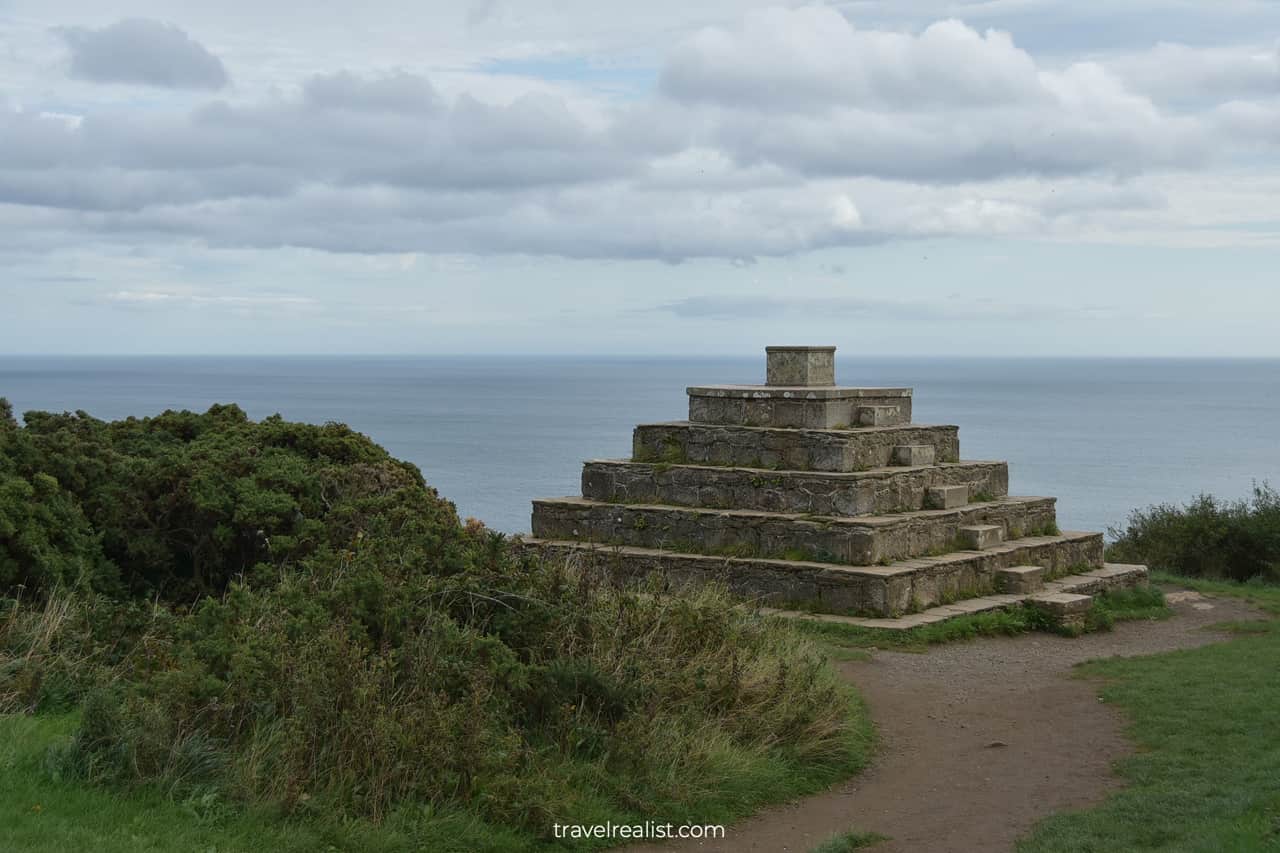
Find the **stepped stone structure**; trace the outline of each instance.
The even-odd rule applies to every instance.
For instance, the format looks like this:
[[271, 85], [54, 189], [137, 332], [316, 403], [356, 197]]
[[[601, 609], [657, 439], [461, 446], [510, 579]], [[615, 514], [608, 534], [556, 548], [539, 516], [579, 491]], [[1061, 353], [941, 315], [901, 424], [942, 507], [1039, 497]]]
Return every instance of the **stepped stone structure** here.
[[821, 347], [768, 347], [765, 386], [714, 385], [689, 387], [689, 420], [636, 426], [631, 460], [591, 460], [583, 465], [582, 496], [534, 500], [530, 546], [555, 555], [577, 555], [627, 579], [660, 574], [675, 585], [715, 581], [773, 608], [800, 608], [818, 617], [892, 628], [905, 628], [1027, 600], [1067, 623], [1081, 621], [1094, 593], [1110, 587], [1145, 583], [1146, 567], [1104, 564], [1102, 534], [1058, 530], [1054, 498], [1009, 496], [1006, 462], [961, 460], [957, 426], [913, 424], [911, 388], [854, 388], [835, 385], [833, 346]]

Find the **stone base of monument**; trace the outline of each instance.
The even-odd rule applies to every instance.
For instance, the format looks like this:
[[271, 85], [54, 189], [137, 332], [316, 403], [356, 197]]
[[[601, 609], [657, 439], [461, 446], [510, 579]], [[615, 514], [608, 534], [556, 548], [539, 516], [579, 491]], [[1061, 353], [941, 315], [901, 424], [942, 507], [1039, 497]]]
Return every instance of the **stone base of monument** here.
[[690, 386], [690, 420], [636, 426], [631, 460], [592, 460], [584, 464], [581, 497], [538, 499], [533, 503], [532, 536], [523, 542], [550, 558], [573, 560], [624, 581], [646, 581], [670, 589], [715, 582], [773, 613], [904, 630], [964, 614], [1027, 602], [1070, 628], [1088, 608], [1088, 596], [1109, 588], [1146, 583], [1146, 567], [1104, 564], [1102, 534], [1058, 530], [1054, 498], [1010, 496], [1006, 462], [961, 460], [957, 426], [912, 425], [910, 388], [849, 388], [834, 385], [834, 347], [770, 347], [766, 386]]

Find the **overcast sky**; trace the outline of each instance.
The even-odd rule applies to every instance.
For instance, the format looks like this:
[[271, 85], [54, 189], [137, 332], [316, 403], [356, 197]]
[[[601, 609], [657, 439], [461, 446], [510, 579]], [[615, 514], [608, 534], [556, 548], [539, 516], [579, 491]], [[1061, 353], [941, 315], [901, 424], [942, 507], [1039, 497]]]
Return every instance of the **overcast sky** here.
[[767, 343], [836, 343], [844, 354], [1280, 356], [1280, 4], [1272, 0], [987, 0], [973, 3], [896, 0], [773, 6], [742, 0], [652, 0], [639, 4], [578, 0], [367, 0], [222, 0], [211, 2], [0, 0], [0, 353], [252, 353], [413, 352], [756, 353]]

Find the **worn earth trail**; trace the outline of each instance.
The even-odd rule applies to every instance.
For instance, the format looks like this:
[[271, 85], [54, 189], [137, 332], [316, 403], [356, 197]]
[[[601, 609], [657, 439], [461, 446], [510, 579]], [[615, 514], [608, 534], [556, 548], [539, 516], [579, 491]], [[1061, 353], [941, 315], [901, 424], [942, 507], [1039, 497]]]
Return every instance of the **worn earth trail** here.
[[766, 811], [730, 828], [724, 841], [634, 846], [628, 851], [807, 851], [833, 834], [853, 829], [876, 832], [890, 839], [867, 849], [879, 853], [931, 853], [1011, 850], [1016, 840], [1047, 814], [1095, 805], [1121, 783], [1110, 770], [1113, 762], [1133, 749], [1123, 734], [1125, 721], [1119, 711], [1100, 702], [1097, 683], [1070, 676], [1074, 664], [1096, 658], [1143, 655], [1202, 645], [1224, 639], [1208, 627], [1219, 622], [1260, 617], [1259, 612], [1237, 600], [1180, 593], [1169, 595], [1175, 616], [1162, 622], [1124, 622], [1111, 631], [1070, 639], [1040, 633], [938, 646], [923, 654], [876, 651], [870, 661], [839, 664], [841, 672], [862, 691], [880, 735], [879, 751], [873, 765], [859, 776], [824, 793]]

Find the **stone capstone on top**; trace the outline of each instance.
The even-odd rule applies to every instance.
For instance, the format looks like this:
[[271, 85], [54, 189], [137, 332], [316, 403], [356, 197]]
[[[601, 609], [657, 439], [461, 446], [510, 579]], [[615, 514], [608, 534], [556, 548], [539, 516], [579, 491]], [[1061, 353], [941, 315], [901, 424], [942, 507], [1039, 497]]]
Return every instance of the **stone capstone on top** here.
[[700, 385], [687, 388], [689, 399], [689, 420], [696, 423], [826, 429], [856, 426], [888, 426], [911, 423], [912, 389], [900, 387], [850, 387], [834, 385], [834, 347], [769, 347], [766, 366], [767, 380], [766, 385]]
[[834, 346], [771, 346], [766, 348], [767, 364], [766, 383], [771, 386], [830, 386], [835, 384], [834, 373]]

